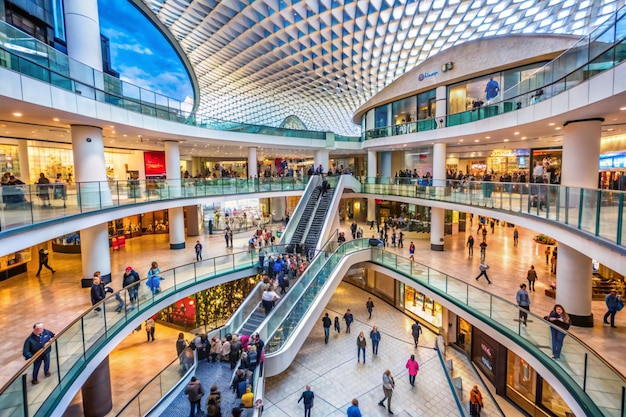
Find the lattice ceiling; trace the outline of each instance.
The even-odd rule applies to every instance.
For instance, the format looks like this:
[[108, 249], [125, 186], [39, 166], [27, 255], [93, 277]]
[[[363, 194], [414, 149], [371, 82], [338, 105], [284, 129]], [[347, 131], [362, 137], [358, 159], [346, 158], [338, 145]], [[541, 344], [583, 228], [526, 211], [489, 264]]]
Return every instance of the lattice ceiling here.
[[304, 1], [260, 0], [140, 0], [146, 3], [176, 37], [188, 55], [200, 84], [201, 92], [200, 111], [220, 119], [278, 127], [289, 115], [296, 115], [310, 130], [324, 130], [346, 135], [359, 135], [360, 129], [350, 119], [356, 109], [384, 87], [422, 61], [442, 50], [476, 38], [513, 33], [553, 33], [583, 35], [624, 4], [624, 0], [380, 0]]

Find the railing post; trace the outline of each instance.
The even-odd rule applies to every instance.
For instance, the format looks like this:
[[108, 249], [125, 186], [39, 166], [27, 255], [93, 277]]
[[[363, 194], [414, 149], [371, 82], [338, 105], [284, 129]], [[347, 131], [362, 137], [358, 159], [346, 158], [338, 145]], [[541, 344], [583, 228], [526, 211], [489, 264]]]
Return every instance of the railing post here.
[[618, 212], [617, 229], [616, 244], [621, 245], [622, 230], [623, 212], [624, 194], [620, 192], [619, 196], [618, 205]]
[[584, 358], [583, 377], [583, 387], [582, 385], [583, 391], [587, 392], [586, 391], [587, 376], [588, 364], [588, 353], [585, 353]]
[[601, 190], [597, 190], [596, 195], [596, 209], [595, 230], [595, 236], [599, 236], [600, 226], [600, 217], [602, 198], [602, 192]]
[[121, 205], [120, 198], [119, 185], [119, 181], [116, 181], [117, 195], [117, 199], [118, 205]]
[[565, 224], [569, 224], [569, 192], [570, 188], [566, 186], [565, 191]]
[[578, 217], [577, 228], [579, 229], [581, 228], [582, 220], [582, 215], [584, 196], [584, 188], [583, 190], [581, 187], [579, 197], [579, 202]]
[[99, 208], [102, 209], [102, 195], [101, 182], [98, 182], [99, 194]]

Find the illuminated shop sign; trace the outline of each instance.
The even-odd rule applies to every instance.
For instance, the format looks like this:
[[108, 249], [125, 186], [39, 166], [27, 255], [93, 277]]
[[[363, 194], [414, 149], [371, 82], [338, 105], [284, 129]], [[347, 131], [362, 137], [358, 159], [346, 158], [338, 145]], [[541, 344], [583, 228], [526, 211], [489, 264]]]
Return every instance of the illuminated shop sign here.
[[626, 155], [618, 155], [614, 156], [601, 157], [599, 163], [599, 168], [601, 169], [622, 168], [626, 168]]
[[421, 81], [425, 80], [426, 78], [430, 78], [435, 76], [440, 72], [436, 71], [432, 71], [434, 72], [430, 72], [420, 73], [418, 76], [418, 80]]
[[491, 151], [490, 156], [493, 157], [502, 157], [525, 156], [530, 156], [530, 149], [526, 148], [527, 149], [498, 149]]

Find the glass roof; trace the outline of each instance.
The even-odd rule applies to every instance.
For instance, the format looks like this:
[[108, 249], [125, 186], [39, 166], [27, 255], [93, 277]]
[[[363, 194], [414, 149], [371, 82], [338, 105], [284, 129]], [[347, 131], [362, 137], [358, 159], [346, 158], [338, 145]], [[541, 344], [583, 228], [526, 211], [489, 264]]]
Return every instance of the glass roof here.
[[174, 35], [188, 55], [200, 84], [200, 112], [220, 119], [279, 127], [289, 116], [294, 116], [310, 130], [332, 131], [344, 135], [359, 135], [361, 129], [350, 120], [356, 109], [388, 84], [427, 58], [449, 47], [483, 37], [516, 33], [546, 33], [584, 35], [623, 5], [625, 0], [360, 0], [292, 0], [142, 0]]

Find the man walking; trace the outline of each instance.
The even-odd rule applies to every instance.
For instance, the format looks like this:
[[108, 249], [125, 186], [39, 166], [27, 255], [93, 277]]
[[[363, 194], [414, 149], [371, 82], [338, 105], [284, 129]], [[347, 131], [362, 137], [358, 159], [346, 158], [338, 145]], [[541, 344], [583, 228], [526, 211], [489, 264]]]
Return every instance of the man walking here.
[[187, 396], [190, 403], [191, 408], [190, 413], [190, 417], [195, 417], [196, 412], [200, 415], [202, 415], [201, 404], [201, 399], [204, 394], [204, 391], [201, 383], [194, 375], [191, 379], [184, 392]]
[[395, 386], [395, 382], [391, 374], [390, 370], [387, 369], [383, 374], [382, 378], [383, 382], [383, 389], [385, 397], [377, 404], [385, 408], [384, 401], [387, 400], [387, 409], [389, 414], [394, 414], [391, 409], [391, 401], [393, 390]]
[[350, 227], [351, 232], [353, 241], [355, 239], [356, 239], [357, 228], [357, 224], [356, 221], [353, 221]]
[[517, 247], [518, 245], [519, 237], [519, 233], [517, 228], [515, 228], [513, 233], [514, 243], [514, 247]]
[[325, 315], [322, 319], [324, 332], [324, 336], [325, 344], [328, 344], [330, 332], [331, 323], [331, 319], [329, 317], [328, 313], [325, 313]]
[[362, 415], [358, 406], [358, 401], [357, 399], [353, 399], [352, 398], [351, 405], [347, 410], [347, 417], [362, 417]]
[[369, 314], [369, 319], [371, 319], [372, 312], [374, 307], [374, 304], [371, 298], [372, 297], [368, 297], [368, 299], [366, 303], [366, 307]]
[[468, 238], [466, 245], [468, 248], [468, 256], [471, 257], [473, 256], [474, 239], [472, 235], [471, 234]]
[[610, 325], [612, 328], [616, 328], [615, 324], [614, 324], [616, 312], [622, 308], [623, 308], [623, 303], [621, 297], [617, 296], [617, 291], [613, 288], [605, 298], [605, 302], [608, 310], [603, 319], [603, 324], [609, 324], [607, 320], [610, 316]]
[[537, 274], [535, 270], [534, 265], [531, 265], [530, 269], [527, 274], [528, 288], [528, 292], [532, 291], [534, 294], [535, 290], [535, 282], [538, 278]]
[[416, 320], [411, 329], [414, 342], [416, 349], [418, 346], [419, 338], [422, 332], [422, 330], [420, 325]]
[[350, 309], [347, 309], [346, 313], [344, 314], [343, 318], [346, 323], [346, 327], [347, 327], [346, 333], [350, 333], [350, 327], [352, 322], [354, 321], [353, 314], [352, 314]]
[[486, 249], [488, 245], [487, 245], [486, 241], [484, 241], [480, 243], [480, 258], [481, 262], [484, 262], [486, 255]]
[[304, 400], [304, 417], [310, 417], [311, 415], [311, 408], [313, 408], [314, 402], [314, 394], [311, 390], [310, 386], [306, 384], [305, 390], [302, 394], [298, 401], [299, 404], [301, 402], [300, 401]]
[[370, 332], [370, 338], [372, 342], [372, 347], [373, 355], [377, 355], [379, 343], [381, 339], [381, 335], [376, 326], [373, 326], [372, 330]]
[[134, 305], [137, 301], [139, 289], [139, 284], [134, 284], [140, 281], [139, 275], [131, 266], [127, 266], [123, 275], [123, 287], [127, 289], [131, 305], [130, 309], [134, 309]]
[[43, 266], [49, 270], [54, 274], [56, 271], [48, 265], [49, 258], [49, 254], [48, 250], [44, 250], [43, 248], [39, 250], [39, 268], [36, 274], [37, 278], [39, 276]]
[[33, 367], [32, 384], [39, 384], [38, 377], [39, 372], [42, 362], [44, 363], [44, 373], [46, 377], [52, 376], [49, 371], [50, 365], [50, 356], [51, 348], [49, 347], [51, 339], [56, 335], [43, 327], [45, 326], [40, 322], [34, 324], [32, 333], [25, 341], [23, 349], [23, 355], [27, 361], [28, 360], [41, 350], [46, 349], [34, 362]]
[[516, 294], [516, 302], [520, 309], [519, 312], [519, 318], [522, 323], [527, 327], [527, 315], [528, 317], [527, 311], [529, 311], [530, 301], [529, 294], [526, 289], [526, 284], [522, 283], [519, 289]]
[[478, 279], [482, 276], [484, 276], [488, 282], [488, 284], [492, 284], [491, 283], [487, 274], [487, 269], [489, 269], [489, 267], [485, 262], [481, 262], [480, 267], [479, 267], [481, 272], [480, 273], [476, 278], [476, 280], [480, 280]]
[[398, 242], [398, 248], [403, 248], [403, 244], [404, 234], [402, 231], [400, 231], [398, 237], [399, 235]]
[[202, 245], [198, 239], [195, 246], [194, 246], [196, 257], [196, 261], [201, 261], [202, 259]]

